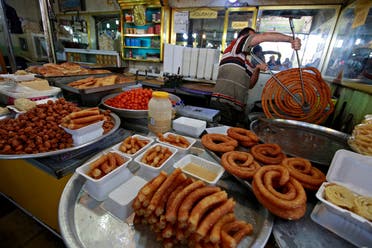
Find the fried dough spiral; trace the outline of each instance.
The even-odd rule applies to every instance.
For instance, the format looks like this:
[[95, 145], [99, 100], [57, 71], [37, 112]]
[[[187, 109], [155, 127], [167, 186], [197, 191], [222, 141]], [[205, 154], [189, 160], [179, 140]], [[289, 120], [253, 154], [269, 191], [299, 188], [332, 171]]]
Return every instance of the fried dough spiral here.
[[215, 152], [220, 152], [222, 153], [234, 150], [238, 145], [238, 142], [234, 139], [226, 135], [222, 134], [205, 134], [204, 136], [203, 134], [201, 141], [203, 145], [204, 146], [208, 149]]
[[250, 153], [239, 151], [231, 151], [223, 154], [221, 158], [221, 163], [224, 168], [230, 173], [240, 178], [245, 179], [252, 179], [255, 173], [260, 167], [260, 166], [256, 161], [255, 162], [253, 157]]
[[334, 111], [334, 105], [331, 100], [331, 94], [330, 89], [326, 82], [322, 78], [320, 73], [315, 67], [310, 67], [306, 68], [302, 68], [302, 74], [307, 103], [311, 106], [309, 111], [307, 111], [302, 108], [304, 101], [299, 73], [300, 73], [298, 68], [294, 68], [279, 72], [275, 75], [284, 86], [288, 88], [289, 91], [301, 101], [301, 105], [282, 87], [278, 83], [273, 77], [268, 80], [262, 92], [262, 107], [267, 118], [277, 118], [290, 119], [318, 124], [323, 122]]
[[256, 160], [266, 165], [269, 165], [280, 164], [285, 157], [286, 159], [286, 155], [281, 151], [281, 147], [277, 144], [259, 144], [252, 147], [250, 152], [254, 157]]
[[286, 158], [282, 161], [281, 165], [285, 167], [289, 170], [291, 176], [298, 180], [301, 183], [305, 189], [310, 189], [308, 190], [314, 191], [318, 190], [321, 185], [326, 179], [326, 178], [323, 172], [316, 168], [312, 166], [310, 161], [306, 159], [297, 157], [298, 158]]
[[306, 209], [306, 201], [307, 199], [305, 191], [302, 185], [295, 179], [290, 176], [288, 169], [282, 166], [271, 165], [262, 167], [257, 171], [253, 178], [253, 192], [260, 203], [266, 207], [273, 214], [284, 219], [293, 220], [297, 220], [304, 216]]
[[227, 135], [232, 138], [238, 141], [239, 143], [240, 144], [245, 147], [250, 147], [257, 144], [259, 141], [259, 140], [258, 136], [251, 131], [243, 128], [237, 127], [232, 127], [227, 130]]

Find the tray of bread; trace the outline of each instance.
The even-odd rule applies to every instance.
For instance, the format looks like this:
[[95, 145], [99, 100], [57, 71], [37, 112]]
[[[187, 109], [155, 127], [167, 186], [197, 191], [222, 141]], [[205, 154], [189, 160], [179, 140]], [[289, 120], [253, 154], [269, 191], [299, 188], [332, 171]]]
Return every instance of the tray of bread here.
[[[20, 105], [25, 110], [21, 113], [2, 120], [0, 120], [0, 159], [16, 159], [45, 157], [65, 153], [85, 147], [98, 141], [109, 135], [119, 128], [120, 124], [120, 118], [115, 114], [105, 110], [101, 110], [97, 108], [81, 109], [74, 104], [65, 100], [63, 97], [58, 99], [45, 101], [39, 105], [34, 102], [27, 99], [18, 99]], [[77, 133], [77, 135], [72, 135], [64, 130], [61, 126]], [[95, 124], [99, 122], [100, 125]]]
[[42, 64], [44, 65], [31, 66], [26, 69], [27, 72], [33, 73], [40, 77], [49, 78], [67, 77], [70, 76], [96, 74], [109, 74], [112, 72], [111, 71], [103, 69], [88, 69], [83, 67], [76, 63], [68, 62], [67, 62], [59, 64], [51, 63]]
[[[240, 186], [238, 182], [227, 174], [223, 176], [223, 168], [205, 150], [198, 139], [188, 150], [179, 152], [178, 147], [184, 143], [170, 145], [158, 142], [155, 138], [149, 139], [143, 136], [134, 135], [130, 137], [124, 137], [122, 142], [101, 152], [79, 168], [67, 184], [61, 197], [59, 209], [59, 220], [62, 236], [66, 244], [70, 247], [170, 247], [196, 247], [200, 245], [220, 245], [224, 242], [235, 247], [264, 247], [270, 235], [273, 224], [272, 216], [255, 198], [251, 192]], [[94, 179], [89, 177], [96, 168], [103, 171], [106, 167], [105, 162], [110, 153], [114, 152], [124, 157], [129, 162], [116, 169], [118, 174], [105, 174], [101, 177]], [[209, 180], [193, 169], [191, 173], [185, 169], [190, 164], [197, 166], [203, 165], [199, 168], [216, 174], [215, 180]], [[133, 150], [137, 143], [144, 145]], [[189, 140], [187, 136], [178, 135], [183, 138]], [[144, 151], [137, 154], [138, 148]], [[164, 153], [170, 155], [162, 158]]]
[[80, 79], [76, 80], [72, 78], [61, 80], [55, 81], [55, 85], [59, 87], [64, 90], [77, 94], [89, 94], [103, 92], [117, 89], [125, 87], [136, 84], [135, 77], [127, 77], [123, 75], [115, 74], [105, 75], [90, 76]]

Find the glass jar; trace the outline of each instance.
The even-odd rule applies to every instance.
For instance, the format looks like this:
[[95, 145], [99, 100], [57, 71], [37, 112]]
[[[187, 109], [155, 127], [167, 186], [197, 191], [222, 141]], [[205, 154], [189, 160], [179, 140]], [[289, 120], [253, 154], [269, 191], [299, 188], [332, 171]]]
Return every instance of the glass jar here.
[[169, 94], [166, 92], [158, 91], [154, 91], [148, 105], [148, 127], [150, 131], [156, 134], [159, 133], [164, 133], [170, 130], [171, 128], [172, 107], [172, 103], [169, 99]]

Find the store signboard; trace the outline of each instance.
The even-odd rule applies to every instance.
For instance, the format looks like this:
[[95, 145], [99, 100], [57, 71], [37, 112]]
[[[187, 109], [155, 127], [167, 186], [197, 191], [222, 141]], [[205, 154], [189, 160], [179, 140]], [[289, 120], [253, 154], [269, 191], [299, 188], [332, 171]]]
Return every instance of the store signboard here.
[[189, 12], [187, 11], [184, 11], [180, 12], [175, 12], [174, 15], [174, 32], [177, 33], [187, 33], [187, 28], [189, 21]]
[[217, 14], [219, 13], [215, 10], [204, 8], [200, 8], [202, 9], [197, 9], [190, 12], [190, 19], [217, 19]]
[[247, 21], [233, 21], [231, 25], [232, 30], [233, 29], [238, 29], [236, 30], [242, 29], [249, 26], [249, 22]]

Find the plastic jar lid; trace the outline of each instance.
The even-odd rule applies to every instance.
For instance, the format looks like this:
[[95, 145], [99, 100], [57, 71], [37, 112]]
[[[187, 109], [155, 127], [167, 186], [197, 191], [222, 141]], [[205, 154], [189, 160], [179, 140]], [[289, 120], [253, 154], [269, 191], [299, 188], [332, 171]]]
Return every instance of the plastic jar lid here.
[[170, 95], [166, 92], [162, 91], [154, 91], [152, 94], [153, 97], [166, 98], [170, 97], [168, 96]]

